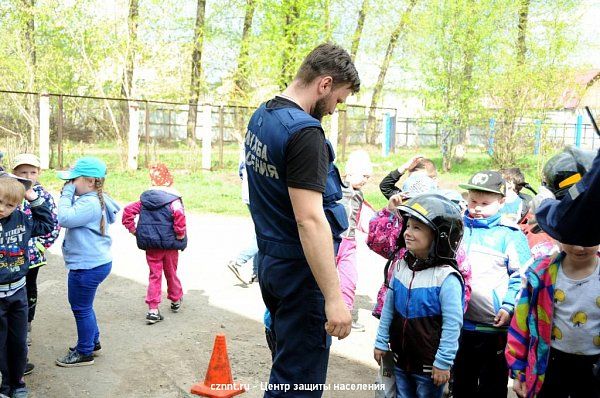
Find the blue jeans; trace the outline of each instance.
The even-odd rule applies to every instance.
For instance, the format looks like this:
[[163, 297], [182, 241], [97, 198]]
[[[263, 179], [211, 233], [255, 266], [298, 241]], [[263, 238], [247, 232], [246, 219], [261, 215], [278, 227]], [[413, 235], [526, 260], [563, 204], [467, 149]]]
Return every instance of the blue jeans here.
[[254, 223], [252, 226], [252, 238], [250, 243], [247, 247], [240, 251], [236, 259], [236, 264], [242, 265], [246, 263], [251, 259], [253, 260], [253, 275], [258, 275], [258, 263], [257, 259], [258, 249], [256, 238], [255, 229]]
[[79, 270], [70, 270], [68, 276], [68, 298], [76, 321], [78, 338], [76, 349], [80, 354], [87, 355], [92, 354], [95, 343], [99, 342], [99, 331], [95, 314], [93, 307], [93, 303], [97, 289], [101, 282], [109, 275], [113, 263], [111, 262], [105, 264], [91, 269]]
[[251, 243], [247, 247], [240, 251], [236, 259], [236, 263], [240, 265], [245, 264], [252, 259], [253, 263], [253, 274], [258, 274], [258, 262], [257, 260], [258, 248], [255, 235], [253, 235]]
[[26, 341], [27, 329], [28, 305], [26, 287], [22, 287], [12, 295], [8, 297], [0, 298], [0, 372], [2, 375], [2, 382], [0, 389], [0, 394], [10, 395], [12, 390], [19, 388], [25, 387], [23, 376], [27, 359], [28, 350]]
[[438, 386], [434, 384], [430, 374], [418, 374], [404, 371], [396, 366], [394, 369], [396, 382], [397, 396], [405, 398], [441, 398], [443, 395], [444, 385]]

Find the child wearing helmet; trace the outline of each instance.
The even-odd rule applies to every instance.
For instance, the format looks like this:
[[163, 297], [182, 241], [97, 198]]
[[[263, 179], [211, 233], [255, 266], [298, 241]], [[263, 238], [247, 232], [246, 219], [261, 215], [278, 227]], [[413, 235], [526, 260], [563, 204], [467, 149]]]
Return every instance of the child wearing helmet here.
[[590, 246], [597, 244], [600, 240], [600, 213], [598, 209], [600, 205], [600, 150], [594, 157], [594, 152], [581, 150], [576, 148], [567, 148], [564, 152], [557, 155], [549, 160], [544, 167], [544, 184], [558, 200], [553, 200], [550, 195], [543, 200], [536, 213], [536, 219], [541, 228], [553, 238], [563, 243]]
[[392, 350], [395, 362], [394, 372], [397, 396], [441, 397], [456, 355], [463, 317], [464, 295], [464, 281], [458, 270], [456, 256], [463, 233], [463, 227], [460, 209], [451, 201], [437, 194], [424, 194], [411, 199], [397, 209], [403, 220], [403, 226], [398, 245], [405, 249], [393, 264], [394, 273], [387, 292], [375, 343], [374, 358], [380, 364], [386, 353]]

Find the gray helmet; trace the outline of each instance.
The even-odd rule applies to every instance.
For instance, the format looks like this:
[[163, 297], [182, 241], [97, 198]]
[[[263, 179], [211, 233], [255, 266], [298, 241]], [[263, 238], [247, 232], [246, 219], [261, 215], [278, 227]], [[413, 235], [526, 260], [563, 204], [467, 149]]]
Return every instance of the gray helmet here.
[[595, 155], [593, 151], [584, 150], [574, 147], [567, 147], [564, 151], [554, 156], [547, 161], [543, 169], [543, 184], [554, 194], [557, 199], [561, 199], [566, 193], [569, 188], [580, 180], [587, 171], [591, 168]]
[[[450, 262], [455, 266], [455, 255], [463, 235], [463, 224], [461, 211], [455, 203], [440, 195], [427, 193], [418, 196], [409, 200], [404, 204], [398, 207], [398, 210], [404, 219], [413, 218], [425, 224], [434, 230], [435, 234], [434, 241], [430, 250], [430, 257]], [[406, 227], [406, 222], [404, 222], [404, 227], [399, 239], [399, 243], [403, 248], [405, 245], [403, 234]]]

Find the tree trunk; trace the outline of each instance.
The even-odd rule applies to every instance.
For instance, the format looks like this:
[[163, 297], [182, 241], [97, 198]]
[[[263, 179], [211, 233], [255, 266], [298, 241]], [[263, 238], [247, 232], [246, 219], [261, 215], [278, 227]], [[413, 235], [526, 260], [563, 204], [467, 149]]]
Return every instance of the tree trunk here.
[[[121, 87], [121, 98], [130, 99], [131, 95], [133, 80], [134, 64], [136, 52], [138, 18], [139, 12], [139, 0], [129, 0], [128, 27], [128, 34], [126, 50], [125, 65], [122, 78]], [[124, 100], [120, 101], [121, 113], [121, 130], [125, 136], [129, 130], [129, 102]]]
[[[466, 137], [466, 133], [471, 121], [471, 106], [470, 101], [471, 95], [461, 95], [459, 98], [459, 104], [460, 108], [458, 126], [459, 131], [457, 136], [459, 144], [464, 144]], [[473, 48], [467, 44], [464, 44], [463, 53], [464, 60], [462, 84], [462, 90], [468, 91], [472, 91], [472, 85], [473, 65], [474, 59]], [[473, 37], [474, 33], [474, 25], [471, 23], [467, 23], [466, 30], [466, 37]], [[468, 10], [473, 10], [474, 6], [474, 0], [467, 0], [466, 5]], [[450, 155], [453, 155], [453, 151], [450, 151]]]
[[[247, 0], [243, 29], [242, 33], [240, 49], [238, 57], [237, 66], [233, 76], [233, 85], [230, 94], [230, 103], [242, 105], [247, 105], [247, 100], [250, 95], [250, 86], [248, 80], [250, 71], [249, 64], [249, 54], [250, 36], [256, 5], [256, 0]], [[245, 132], [245, 124], [247, 121], [243, 112], [237, 112], [237, 107], [234, 111], [234, 122], [236, 139], [241, 142]]]
[[[35, 31], [35, 18], [34, 14], [35, 8], [35, 0], [21, 0], [23, 11], [23, 30], [25, 61], [28, 74], [28, 79], [26, 83], [27, 91], [36, 92], [36, 77], [37, 73], [36, 56]], [[38, 118], [38, 110], [39, 106], [38, 97], [33, 95], [27, 95], [27, 110], [30, 115], [30, 134], [28, 150], [34, 152], [37, 146], [35, 146], [39, 123]]]
[[278, 84], [281, 90], [285, 89], [295, 76], [295, 54], [297, 50], [298, 36], [298, 30], [297, 22], [299, 18], [299, 13], [297, 0], [283, 0], [283, 8], [285, 11], [285, 18], [283, 30], [283, 39], [282, 64], [280, 76]]
[[202, 53], [204, 34], [204, 25], [206, 4], [206, 0], [198, 0], [197, 5], [197, 11], [193, 43], [191, 77], [190, 88], [189, 105], [187, 125], [187, 139], [190, 144], [195, 144], [195, 135], [197, 115], [197, 107], [200, 97], [202, 78]]
[[525, 62], [525, 57], [527, 48], [526, 43], [527, 28], [529, 7], [530, 5], [530, 0], [521, 0], [519, 6], [518, 34], [516, 46], [517, 50], [517, 65], [522, 66]]
[[333, 26], [331, 22], [331, 0], [324, 0], [323, 8], [324, 8], [325, 31], [325, 41], [328, 42], [332, 41], [333, 30]]
[[391, 34], [387, 49], [379, 75], [373, 91], [373, 94], [367, 122], [367, 133], [366, 135], [367, 143], [374, 145], [377, 133], [377, 127], [375, 109], [379, 102], [386, 74], [397, 42], [406, 25], [417, 0], [410, 0], [406, 9], [403, 13], [397, 26]]
[[239, 103], [245, 106], [246, 102], [245, 99], [248, 98], [249, 92], [248, 94], [249, 86], [248, 82], [249, 72], [249, 52], [250, 36], [256, 5], [256, 0], [247, 0], [240, 48], [236, 69], [233, 76], [233, 86], [230, 95], [230, 99], [232, 103]]
[[352, 62], [355, 63], [356, 56], [359, 46], [360, 40], [361, 38], [367, 11], [368, 7], [368, 0], [363, 0], [361, 8], [358, 15], [357, 25], [354, 33], [352, 38], [351, 51], [350, 53]]

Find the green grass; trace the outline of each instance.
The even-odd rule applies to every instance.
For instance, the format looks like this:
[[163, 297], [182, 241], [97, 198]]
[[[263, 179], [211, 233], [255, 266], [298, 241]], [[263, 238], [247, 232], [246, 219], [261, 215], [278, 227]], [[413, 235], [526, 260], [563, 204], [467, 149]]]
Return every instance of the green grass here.
[[[229, 143], [223, 147], [223, 168], [219, 163], [219, 148], [215, 145], [212, 151], [212, 171], [201, 170], [201, 147], [190, 148], [183, 144], [167, 147], [153, 147], [150, 153], [150, 162], [160, 161], [168, 165], [175, 179], [175, 186], [182, 194], [186, 209], [202, 213], [214, 213], [240, 216], [249, 214], [241, 201], [241, 187], [238, 175], [239, 146]], [[442, 173], [442, 160], [440, 150], [434, 147], [410, 148], [401, 148], [387, 157], [382, 157], [380, 147], [361, 145], [353, 145], [346, 149], [346, 155], [356, 149], [363, 149], [369, 152], [374, 166], [373, 175], [363, 189], [366, 199], [376, 208], [383, 208], [388, 203], [380, 192], [378, 185], [382, 178], [417, 153], [433, 160], [438, 168], [440, 187], [458, 189], [458, 184], [467, 182], [470, 176], [478, 171], [494, 168], [491, 158], [479, 148], [470, 148], [463, 162], [454, 164], [450, 173]], [[121, 171], [118, 149], [115, 144], [99, 143], [96, 145], [76, 144], [65, 146], [64, 162], [66, 166], [74, 163], [77, 158], [83, 156], [96, 156], [107, 162], [108, 172], [106, 182], [106, 191], [114, 198], [122, 202], [130, 202], [138, 199], [140, 194], [149, 187], [149, 178], [145, 166], [144, 146], [140, 148], [139, 164], [141, 169], [136, 171]], [[538, 168], [543, 159], [532, 156], [516, 166], [521, 167], [530, 183], [537, 189], [540, 180]], [[41, 182], [50, 189], [59, 190], [63, 183], [56, 178], [54, 170], [48, 170], [42, 175]], [[343, 173], [346, 160], [340, 159], [338, 165]]]

